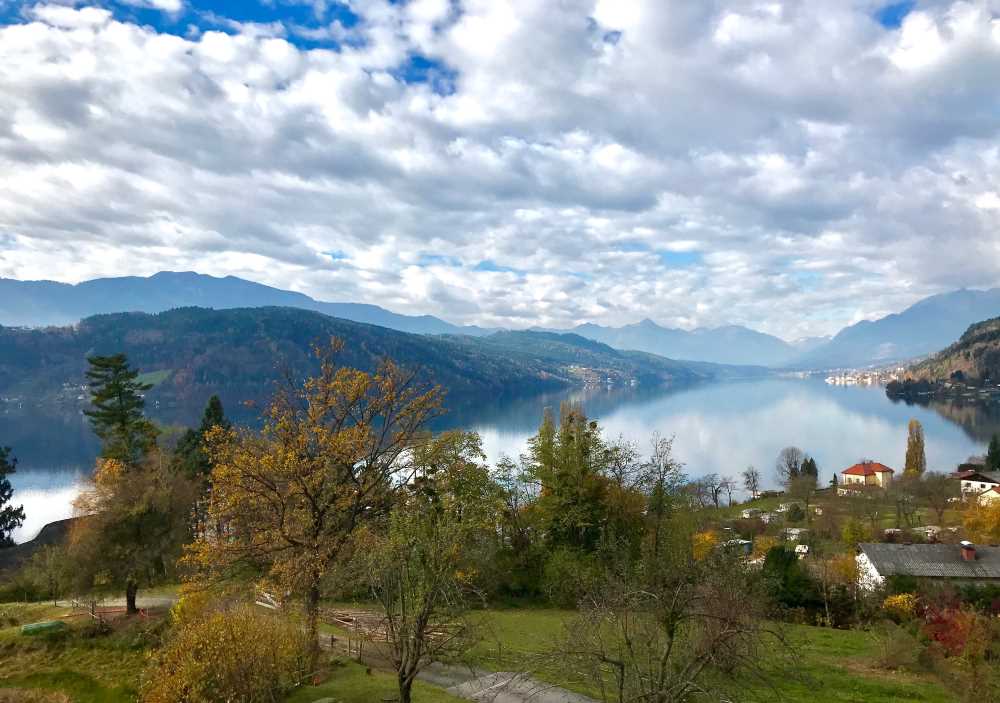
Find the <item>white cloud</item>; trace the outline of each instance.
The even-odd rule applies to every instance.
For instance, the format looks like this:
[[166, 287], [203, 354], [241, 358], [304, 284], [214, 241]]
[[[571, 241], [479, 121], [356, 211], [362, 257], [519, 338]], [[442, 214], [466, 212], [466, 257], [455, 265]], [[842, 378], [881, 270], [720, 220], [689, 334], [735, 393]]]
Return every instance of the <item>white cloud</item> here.
[[[186, 39], [116, 21], [103, 9], [48, 4], [32, 9], [33, 23], [0, 27], [0, 276], [70, 279], [181, 268], [246, 276], [327, 299], [370, 301], [398, 310], [488, 325], [559, 325], [588, 320], [616, 324], [648, 317], [685, 326], [744, 323], [790, 338], [831, 332], [855, 319], [889, 311], [950, 287], [998, 285], [1000, 222], [996, 75], [1000, 74], [1000, 31], [985, 4], [929, 2], [891, 31], [872, 20], [873, 3], [818, 0], [809, 3], [738, 0], [546, 3], [535, 0], [393, 3], [371, 0], [351, 4], [362, 20], [353, 28], [334, 23], [313, 37], [348, 41], [340, 51], [299, 49], [286, 39], [314, 31], [291, 25], [248, 25], [222, 18]], [[454, 92], [443, 96], [397, 72], [413, 52], [437, 60], [454, 75]], [[176, 12], [182, 3], [156, 0], [156, 7]]]

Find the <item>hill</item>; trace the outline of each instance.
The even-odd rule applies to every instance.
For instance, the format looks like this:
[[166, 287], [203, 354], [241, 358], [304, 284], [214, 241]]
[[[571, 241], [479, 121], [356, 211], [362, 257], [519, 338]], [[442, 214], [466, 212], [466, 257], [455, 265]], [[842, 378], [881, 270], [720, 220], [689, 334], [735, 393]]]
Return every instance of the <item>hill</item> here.
[[776, 367], [787, 365], [800, 354], [800, 350], [777, 337], [734, 325], [711, 328], [701, 328], [690, 331], [663, 327], [647, 319], [638, 323], [617, 327], [608, 327], [589, 323], [583, 324], [566, 331], [621, 349], [642, 351], [680, 360], [691, 360], [725, 364], [741, 364]]
[[689, 364], [641, 354], [625, 353], [574, 335], [528, 332], [504, 332], [484, 337], [415, 335], [290, 308], [267, 307], [220, 310], [185, 308], [155, 314], [122, 313], [89, 317], [75, 326], [38, 329], [0, 328], [0, 396], [80, 402], [87, 355], [124, 352], [155, 386], [148, 396], [155, 404], [200, 405], [210, 393], [218, 393], [230, 408], [248, 401], [260, 402], [270, 394], [274, 383], [286, 371], [297, 377], [316, 369], [311, 346], [335, 336], [346, 341], [341, 363], [368, 371], [386, 356], [420, 370], [426, 380], [441, 384], [450, 394], [518, 394], [591, 382], [662, 384], [689, 383], [742, 373], [760, 373], [760, 369], [727, 369], [704, 364]]
[[291, 307], [315, 311], [334, 317], [419, 334], [484, 334], [489, 331], [476, 327], [454, 325], [431, 315], [415, 316], [401, 315], [375, 305], [318, 301], [303, 294], [279, 289], [231, 276], [221, 278], [190, 272], [161, 272], [148, 277], [125, 277], [96, 279], [73, 285], [49, 281], [22, 281], [0, 278], [0, 325], [33, 327], [72, 324], [92, 315], [125, 312], [155, 313], [177, 308], [194, 306], [221, 309], [270, 306]]
[[1000, 380], [1000, 316], [970, 326], [955, 343], [928, 359], [911, 366], [907, 371], [907, 376], [915, 380], [925, 380], [931, 382], [942, 382], [955, 378], [983, 384]]
[[794, 367], [818, 369], [861, 367], [909, 360], [933, 353], [946, 347], [975, 322], [1000, 315], [1000, 289], [982, 290], [962, 290], [929, 297], [898, 313], [873, 321], [863, 321], [843, 329], [832, 340], [805, 354], [794, 362]]

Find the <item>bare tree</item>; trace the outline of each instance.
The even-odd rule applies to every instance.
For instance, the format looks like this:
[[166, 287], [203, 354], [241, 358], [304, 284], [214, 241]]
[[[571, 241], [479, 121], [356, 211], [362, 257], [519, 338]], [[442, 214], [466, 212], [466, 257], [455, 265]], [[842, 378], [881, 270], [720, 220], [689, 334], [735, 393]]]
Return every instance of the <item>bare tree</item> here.
[[738, 558], [717, 549], [700, 561], [674, 550], [669, 550], [655, 567], [632, 567], [610, 575], [583, 601], [579, 616], [567, 626], [566, 635], [556, 655], [572, 672], [597, 687], [604, 702], [681, 702], [705, 699], [727, 700], [725, 686], [736, 676], [764, 678], [784, 649], [781, 633], [766, 620], [766, 603], [760, 573], [745, 569]]
[[752, 499], [756, 499], [759, 495], [761, 483], [761, 474], [754, 466], [750, 465], [741, 475], [744, 489], [750, 493]]
[[802, 465], [806, 458], [805, 453], [800, 449], [794, 446], [790, 446], [781, 450], [776, 460], [775, 467], [776, 477], [779, 483], [786, 486], [790, 480], [798, 477], [801, 473]]
[[648, 464], [642, 462], [640, 453], [636, 444], [621, 436], [607, 445], [604, 458], [605, 472], [606, 476], [620, 488], [629, 490], [640, 488], [647, 480]]
[[652, 436], [652, 448], [650, 458], [645, 466], [642, 490], [648, 497], [648, 511], [654, 558], [659, 555], [664, 536], [664, 528], [674, 511], [680, 494], [685, 487], [687, 478], [683, 472], [683, 464], [675, 459], [672, 452], [673, 437], [667, 438], [657, 433]]
[[733, 495], [736, 490], [738, 490], [739, 485], [735, 478], [726, 476], [722, 479], [720, 484], [722, 490], [727, 494], [727, 501], [729, 506], [733, 506]]
[[944, 513], [951, 505], [959, 500], [960, 494], [960, 482], [942, 473], [929, 472], [914, 486], [918, 498], [937, 514], [937, 524], [942, 524], [944, 517]]

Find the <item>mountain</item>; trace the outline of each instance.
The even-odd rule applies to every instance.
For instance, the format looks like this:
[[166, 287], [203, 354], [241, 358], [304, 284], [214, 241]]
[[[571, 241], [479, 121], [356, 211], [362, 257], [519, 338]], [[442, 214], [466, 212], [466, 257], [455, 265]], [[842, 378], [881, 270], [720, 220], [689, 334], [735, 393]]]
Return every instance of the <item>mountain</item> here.
[[935, 355], [908, 368], [905, 376], [915, 380], [924, 380], [932, 382], [946, 381], [954, 377], [981, 382], [996, 381], [1000, 376], [1000, 316], [970, 326], [955, 343]]
[[800, 353], [797, 349], [779, 338], [739, 326], [726, 326], [714, 328], [700, 328], [689, 332], [681, 329], [661, 327], [651, 320], [646, 319], [641, 322], [620, 327], [607, 327], [589, 323], [581, 325], [566, 331], [607, 344], [615, 348], [642, 351], [680, 360], [694, 360], [724, 364], [740, 364], [776, 367], [786, 365]]
[[954, 292], [932, 296], [922, 300], [900, 313], [890, 315], [874, 321], [863, 321], [842, 330], [829, 342], [800, 357], [794, 362], [795, 367], [819, 369], [858, 367], [904, 361], [926, 355], [944, 348], [961, 335], [971, 324], [1000, 315], [1000, 289], [982, 290], [962, 289]]
[[389, 357], [408, 367], [418, 369], [425, 380], [440, 384], [452, 395], [480, 394], [509, 395], [590, 383], [630, 384], [633, 379], [645, 385], [680, 384], [731, 376], [760, 374], [761, 369], [736, 369], [675, 361], [636, 352], [622, 352], [579, 336], [532, 332], [501, 332], [482, 337], [415, 335], [292, 308], [263, 307], [220, 310], [186, 307], [156, 314], [121, 313], [88, 317], [75, 326], [31, 329], [0, 327], [0, 397], [79, 404], [85, 399], [84, 376], [87, 355], [124, 352], [155, 386], [148, 396], [156, 404], [200, 408], [211, 393], [218, 393], [230, 408], [267, 399], [276, 381], [287, 374], [298, 378], [317, 368], [311, 349], [334, 336], [346, 341], [340, 362], [364, 370], [373, 369], [381, 358]]
[[72, 324], [91, 315], [122, 312], [138, 312], [157, 313], [175, 308], [196, 306], [220, 309], [271, 306], [291, 307], [315, 311], [331, 316], [418, 334], [486, 334], [488, 330], [472, 326], [457, 326], [430, 315], [412, 316], [397, 314], [375, 305], [355, 303], [334, 303], [318, 301], [303, 294], [283, 290], [231, 276], [221, 278], [190, 272], [161, 272], [148, 277], [127, 277], [95, 279], [74, 285], [49, 281], [22, 281], [0, 278], [0, 325], [34, 327]]

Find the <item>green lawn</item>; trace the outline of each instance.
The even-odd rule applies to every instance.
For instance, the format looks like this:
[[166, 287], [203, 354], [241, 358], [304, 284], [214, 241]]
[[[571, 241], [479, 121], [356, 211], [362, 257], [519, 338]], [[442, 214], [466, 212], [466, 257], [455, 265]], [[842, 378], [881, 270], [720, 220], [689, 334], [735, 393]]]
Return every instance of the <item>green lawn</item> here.
[[[322, 698], [332, 698], [339, 703], [378, 703], [385, 700], [394, 700], [398, 695], [395, 677], [389, 673], [374, 671], [367, 673], [365, 667], [349, 660], [334, 670], [328, 681], [320, 685], [304, 687], [293, 692], [287, 699], [288, 703], [311, 703]], [[414, 686], [413, 697], [414, 703], [456, 703], [462, 699], [452, 696], [441, 689], [417, 681]]]

